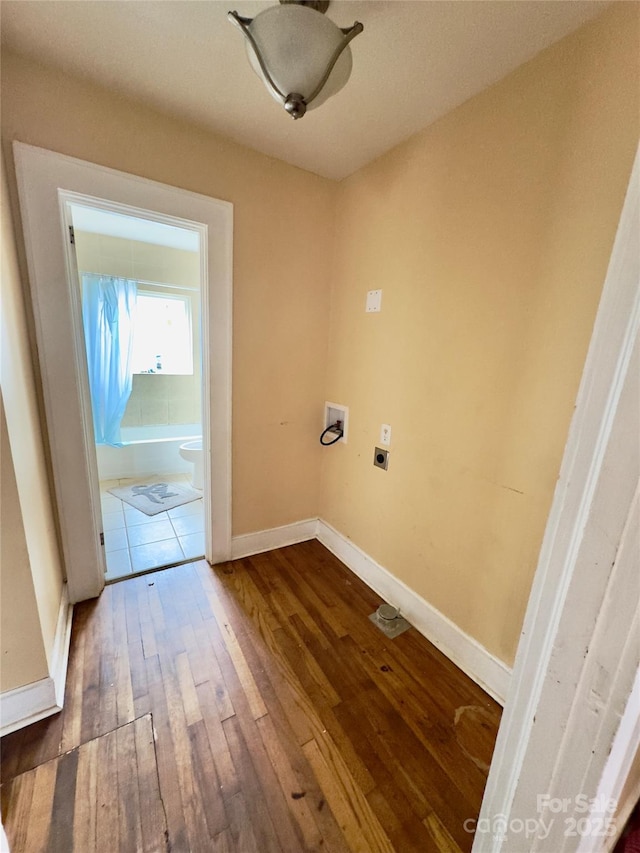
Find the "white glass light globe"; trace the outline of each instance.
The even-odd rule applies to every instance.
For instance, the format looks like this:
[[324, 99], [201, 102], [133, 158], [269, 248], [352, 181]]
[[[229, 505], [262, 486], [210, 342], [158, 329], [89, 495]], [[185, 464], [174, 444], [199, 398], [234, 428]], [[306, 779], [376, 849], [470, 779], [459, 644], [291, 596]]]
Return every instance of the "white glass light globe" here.
[[[307, 7], [291, 4], [286, 4], [268, 8], [256, 16], [249, 26], [265, 65], [278, 89], [286, 96], [293, 93], [300, 95], [306, 100], [311, 96], [321, 80], [335, 51], [342, 43], [345, 37], [340, 28], [323, 14]], [[318, 107], [347, 83], [352, 69], [352, 54], [348, 45], [340, 55], [324, 87], [308, 106], [309, 110]], [[248, 58], [255, 72], [264, 80], [260, 65], [251, 44], [247, 40], [246, 47]], [[271, 92], [274, 98], [280, 100], [275, 93]]]

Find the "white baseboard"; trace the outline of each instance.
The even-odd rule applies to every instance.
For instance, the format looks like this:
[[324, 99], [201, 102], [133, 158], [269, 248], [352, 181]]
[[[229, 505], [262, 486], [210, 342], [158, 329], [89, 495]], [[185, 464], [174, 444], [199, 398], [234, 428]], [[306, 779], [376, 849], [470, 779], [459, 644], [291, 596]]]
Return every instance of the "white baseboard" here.
[[1, 719], [0, 736], [3, 736], [60, 711], [63, 705], [66, 675], [69, 653], [73, 605], [69, 604], [66, 583], [63, 588], [55, 637], [50, 662], [50, 675], [38, 681], [3, 692], [0, 696]]
[[55, 688], [56, 704], [63, 708], [67, 669], [69, 657], [73, 609], [73, 605], [69, 603], [67, 586], [65, 582], [63, 587], [55, 638], [50, 661], [50, 674], [54, 682]]
[[231, 559], [237, 559], [298, 543], [315, 538], [318, 520], [314, 518], [301, 521], [279, 527], [233, 537], [231, 547]]
[[317, 524], [316, 536], [321, 543], [344, 563], [372, 589], [388, 603], [400, 608], [402, 615], [422, 634], [499, 703], [504, 706], [511, 674], [510, 668], [457, 626], [430, 604], [330, 525], [320, 519]]
[[0, 697], [1, 709], [1, 719], [0, 736], [4, 736], [61, 710], [57, 705], [54, 681], [48, 676], [40, 680], [2, 693]]

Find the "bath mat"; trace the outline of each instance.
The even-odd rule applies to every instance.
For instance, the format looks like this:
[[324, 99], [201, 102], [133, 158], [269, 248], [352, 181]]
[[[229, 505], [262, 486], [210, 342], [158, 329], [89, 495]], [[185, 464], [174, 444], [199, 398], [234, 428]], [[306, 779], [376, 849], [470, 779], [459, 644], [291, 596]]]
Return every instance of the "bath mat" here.
[[183, 483], [167, 482], [159, 478], [152, 478], [141, 481], [133, 481], [128, 485], [108, 489], [109, 493], [146, 514], [152, 516], [176, 507], [202, 498], [201, 492]]

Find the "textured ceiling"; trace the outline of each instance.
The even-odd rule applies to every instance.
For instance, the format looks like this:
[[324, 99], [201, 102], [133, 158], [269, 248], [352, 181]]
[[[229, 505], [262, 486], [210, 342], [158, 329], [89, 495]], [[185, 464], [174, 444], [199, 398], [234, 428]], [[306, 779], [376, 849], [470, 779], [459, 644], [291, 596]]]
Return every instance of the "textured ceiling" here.
[[532, 0], [437, 0], [334, 0], [327, 14], [342, 27], [360, 20], [365, 31], [352, 42], [353, 73], [346, 87], [327, 103], [294, 122], [272, 98], [249, 67], [241, 34], [225, 19], [229, 8], [249, 17], [272, 4], [245, 0], [109, 0], [2, 0], [2, 45], [135, 98], [170, 114], [188, 119], [259, 151], [324, 176], [340, 180], [449, 111], [601, 12], [608, 3], [591, 0]]

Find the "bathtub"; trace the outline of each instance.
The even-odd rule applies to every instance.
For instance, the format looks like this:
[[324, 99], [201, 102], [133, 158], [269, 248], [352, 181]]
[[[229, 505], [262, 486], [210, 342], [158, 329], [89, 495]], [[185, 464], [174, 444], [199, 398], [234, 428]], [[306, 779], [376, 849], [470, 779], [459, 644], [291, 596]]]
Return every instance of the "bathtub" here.
[[179, 455], [179, 447], [183, 442], [202, 436], [202, 428], [200, 424], [179, 424], [177, 425], [158, 425], [142, 427], [122, 427], [121, 432], [124, 447], [114, 447], [107, 445], [96, 445], [99, 476], [100, 480], [147, 476], [155, 474], [190, 473], [193, 466]]

